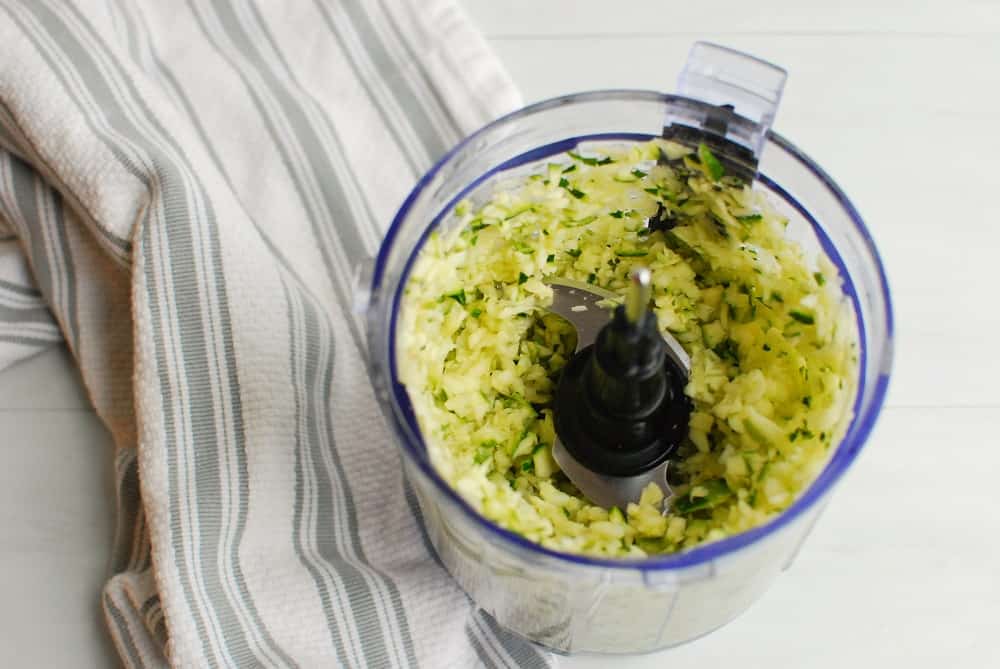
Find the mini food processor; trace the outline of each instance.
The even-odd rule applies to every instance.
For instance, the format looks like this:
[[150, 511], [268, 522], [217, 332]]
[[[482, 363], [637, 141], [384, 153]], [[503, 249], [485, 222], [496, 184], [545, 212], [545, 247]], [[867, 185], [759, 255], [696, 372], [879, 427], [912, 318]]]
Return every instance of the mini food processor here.
[[[678, 95], [622, 90], [575, 94], [535, 104], [495, 121], [460, 143], [420, 180], [395, 218], [375, 262], [366, 302], [370, 369], [376, 391], [395, 434], [431, 540], [443, 564], [475, 603], [511, 631], [558, 652], [628, 653], [647, 652], [692, 640], [725, 624], [747, 608], [793, 560], [837, 482], [867, 439], [883, 402], [891, 367], [893, 334], [889, 293], [878, 253], [857, 211], [832, 179], [794, 145], [770, 130], [786, 77], [783, 69], [717, 45], [697, 42], [680, 77]], [[599, 558], [558, 552], [537, 544], [482, 517], [435, 470], [398, 372], [398, 318], [403, 290], [415, 258], [430, 233], [456, 225], [452, 212], [459, 201], [483, 199], [500, 182], [529, 173], [554, 155], [613, 142], [638, 142], [660, 137], [703, 151], [703, 158], [765, 192], [788, 220], [787, 234], [811, 254], [822, 253], [838, 268], [845, 297], [853, 308], [860, 346], [859, 373], [849, 426], [818, 477], [786, 510], [762, 526], [676, 553], [640, 559]], [[573, 324], [577, 334], [576, 354], [563, 370], [552, 405], [558, 439], [551, 453], [565, 474], [588, 498], [604, 506], [625, 506], [651, 481], [659, 483], [670, 503], [668, 475], [672, 454], [685, 435], [690, 408], [682, 391], [691, 365], [682, 346], [658, 330], [649, 306], [649, 271], [635, 270], [623, 305], [619, 296], [563, 279], [552, 279], [553, 302], [549, 309]], [[648, 221], [649, 229], [669, 229], [669, 217], [659, 212]]]

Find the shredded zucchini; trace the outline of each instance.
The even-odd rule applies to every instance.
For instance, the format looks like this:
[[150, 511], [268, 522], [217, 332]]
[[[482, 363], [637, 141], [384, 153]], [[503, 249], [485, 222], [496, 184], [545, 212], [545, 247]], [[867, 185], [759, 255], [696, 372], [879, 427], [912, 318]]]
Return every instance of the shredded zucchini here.
[[[819, 473], [850, 420], [858, 367], [857, 328], [835, 267], [825, 256], [811, 258], [784, 234], [787, 222], [763, 195], [728, 175], [706, 146], [696, 152], [658, 139], [647, 143], [608, 145], [601, 154], [575, 153], [542, 167], [538, 175], [498, 185], [485, 203], [462, 202], [454, 211], [454, 233], [430, 235], [406, 284], [401, 316], [399, 367], [435, 467], [485, 517], [546, 546], [568, 552], [631, 558], [680, 550], [759, 526], [788, 507]], [[588, 502], [560, 472], [550, 453], [555, 434], [549, 405], [558, 373], [572, 353], [575, 334], [565, 321], [545, 311], [553, 296], [545, 280], [559, 275], [624, 293], [629, 271], [640, 264], [652, 270], [655, 311], [661, 328], [672, 333], [691, 355], [692, 371], [686, 390], [695, 407], [676, 468], [680, 480], [665, 512], [662, 492], [654, 485], [626, 509], [603, 509]], [[671, 223], [651, 230], [645, 224], [652, 216]]]

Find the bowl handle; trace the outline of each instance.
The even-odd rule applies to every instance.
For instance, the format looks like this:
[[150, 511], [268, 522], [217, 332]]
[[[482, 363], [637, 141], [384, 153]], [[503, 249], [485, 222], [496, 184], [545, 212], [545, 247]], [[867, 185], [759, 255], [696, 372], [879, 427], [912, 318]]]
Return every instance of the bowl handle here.
[[692, 46], [685, 65], [678, 78], [678, 93], [682, 96], [706, 102], [726, 109], [751, 122], [754, 126], [749, 133], [733, 138], [724, 125], [718, 127], [724, 116], [705, 118], [703, 130], [716, 132], [746, 147], [758, 158], [764, 144], [766, 135], [774, 120], [788, 73], [776, 65], [742, 52], [712, 43], [699, 41]]

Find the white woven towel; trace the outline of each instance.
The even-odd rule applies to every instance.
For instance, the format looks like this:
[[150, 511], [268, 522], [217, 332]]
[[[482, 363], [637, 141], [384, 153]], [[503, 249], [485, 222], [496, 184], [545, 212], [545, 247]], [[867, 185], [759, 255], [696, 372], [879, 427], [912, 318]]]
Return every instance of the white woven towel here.
[[0, 367], [64, 338], [74, 355], [96, 408], [116, 438], [119, 517], [113, 572], [102, 599], [111, 632], [126, 666], [305, 666], [396, 667], [547, 666], [549, 659], [478, 614], [433, 558], [415, 519], [395, 450], [371, 394], [350, 309], [350, 274], [355, 260], [374, 251], [387, 223], [418, 175], [462, 135], [517, 104], [517, 94], [480, 37], [449, 0], [176, 0], [0, 0]]

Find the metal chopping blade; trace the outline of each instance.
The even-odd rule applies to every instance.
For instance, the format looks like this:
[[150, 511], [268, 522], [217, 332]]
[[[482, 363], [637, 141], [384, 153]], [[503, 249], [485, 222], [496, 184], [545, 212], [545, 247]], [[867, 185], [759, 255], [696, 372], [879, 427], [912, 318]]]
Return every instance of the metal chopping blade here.
[[[561, 278], [549, 278], [547, 284], [553, 289], [553, 300], [548, 310], [564, 318], [575, 328], [577, 335], [576, 350], [580, 350], [594, 343], [601, 329], [608, 323], [610, 316], [610, 308], [622, 300], [621, 296], [611, 291], [576, 280]], [[691, 366], [690, 357], [677, 340], [667, 333], [663, 335], [668, 353], [677, 364], [689, 374]]]
[[[557, 437], [552, 449], [553, 458], [570, 480], [591, 501], [606, 508], [614, 506], [624, 509], [630, 502], [637, 502], [643, 489], [651, 482], [657, 483], [664, 492], [665, 506], [672, 494], [667, 479], [669, 460], [641, 474], [625, 477], [603, 475], [590, 470], [573, 457]], [[553, 301], [548, 310], [562, 317], [575, 327], [577, 335], [576, 351], [596, 343], [597, 336], [610, 319], [610, 309], [620, 301], [620, 296], [613, 292], [578, 281], [561, 278], [552, 278], [547, 282], [553, 291]], [[672, 336], [665, 334], [664, 339], [667, 346], [667, 353], [686, 373], [690, 373], [691, 364], [688, 354]]]

